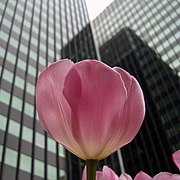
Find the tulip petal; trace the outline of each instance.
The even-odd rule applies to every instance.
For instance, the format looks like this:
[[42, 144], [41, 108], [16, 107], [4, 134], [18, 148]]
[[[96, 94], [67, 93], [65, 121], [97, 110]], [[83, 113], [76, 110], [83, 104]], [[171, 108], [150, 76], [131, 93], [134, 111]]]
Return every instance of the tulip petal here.
[[173, 160], [177, 167], [180, 169], [180, 150], [179, 150], [174, 153], [172, 155]]
[[153, 180], [179, 180], [180, 179], [180, 175], [176, 174], [172, 174], [167, 172], [162, 172], [153, 177]]
[[[100, 171], [96, 171], [96, 180], [103, 180], [103, 173]], [[87, 178], [86, 179], [87, 173], [87, 168], [85, 165], [82, 176], [82, 180], [86, 180]]]
[[104, 180], [103, 177], [103, 173], [101, 171], [97, 171], [96, 174], [96, 180]]
[[53, 63], [44, 69], [39, 78], [37, 83], [36, 90], [36, 102], [39, 119], [42, 126], [47, 132], [47, 133], [57, 141], [66, 146], [67, 144], [69, 149], [71, 149], [68, 144], [72, 144], [73, 148], [77, 150], [77, 144], [74, 144], [71, 132], [69, 131], [70, 127], [69, 128], [70, 123], [69, 123], [71, 115], [71, 111], [69, 105], [64, 97], [62, 93], [62, 89], [64, 88], [64, 80], [67, 73], [74, 63], [72, 61], [68, 60], [63, 60]]
[[127, 144], [132, 141], [132, 140], [135, 136], [139, 130], [142, 124], [144, 118], [145, 112], [145, 106], [143, 94], [140, 86], [136, 79], [127, 72], [121, 68], [115, 67], [116, 68], [112, 68], [119, 73], [119, 75], [123, 81], [127, 91], [127, 98], [125, 103], [124, 106], [123, 112], [121, 112], [121, 116], [120, 119], [121, 123], [120, 127], [121, 127], [120, 133], [116, 134], [118, 135], [112, 139], [106, 146], [108, 149], [108, 151], [113, 151], [114, 148], [119, 146], [119, 148]]
[[86, 180], [86, 175], [87, 177], [86, 173], [87, 175], [86, 170], [87, 172], [87, 167], [85, 165], [82, 175], [82, 180]]
[[103, 180], [118, 180], [119, 179], [117, 175], [116, 175], [112, 169], [106, 166], [104, 166], [103, 169]]
[[147, 174], [141, 171], [135, 176], [134, 180], [152, 180], [152, 178]]
[[[121, 121], [119, 117], [123, 110], [123, 107], [127, 97], [127, 92], [125, 88], [124, 83], [118, 73], [111, 68], [101, 62], [92, 60], [84, 60], [83, 62], [79, 62], [74, 65], [69, 71], [65, 79], [65, 83], [63, 93], [72, 110], [72, 128], [73, 135], [76, 140], [81, 146], [89, 159], [92, 159], [102, 152], [107, 143], [111, 140], [113, 136], [121, 131]], [[109, 152], [106, 156], [113, 152]], [[112, 150], [115, 151], [118, 147]]]
[[119, 178], [119, 180], [132, 180], [131, 176], [126, 173], [122, 173]]
[[139, 130], [142, 124], [144, 118], [145, 112], [145, 105], [143, 93], [139, 84], [136, 79], [123, 69], [117, 67], [115, 68], [114, 68], [120, 75], [122, 78], [125, 84], [128, 94], [128, 98], [125, 105], [124, 110], [124, 112], [122, 113], [126, 122], [123, 129], [124, 129], [123, 136], [121, 139], [122, 144], [124, 145], [130, 142], [135, 136]]

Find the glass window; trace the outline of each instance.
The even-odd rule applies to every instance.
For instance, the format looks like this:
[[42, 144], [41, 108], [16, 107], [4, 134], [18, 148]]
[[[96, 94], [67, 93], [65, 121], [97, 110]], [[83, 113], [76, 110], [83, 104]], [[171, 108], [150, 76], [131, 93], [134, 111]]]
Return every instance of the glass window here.
[[65, 171], [61, 169], [60, 170], [60, 180], [67, 180], [66, 171]]
[[34, 60], [38, 59], [37, 58], [37, 53], [36, 53], [32, 51], [30, 51], [30, 57]]
[[158, 46], [157, 49], [158, 52], [160, 53], [163, 49], [163, 47], [162, 46]]
[[41, 25], [45, 30], [47, 28], [47, 24], [46, 24], [42, 21], [41, 20]]
[[177, 59], [172, 62], [172, 63], [175, 68], [178, 68], [176, 67], [180, 66], [180, 61]]
[[28, 48], [21, 43], [20, 46], [20, 51], [24, 53], [25, 54], [27, 54], [28, 50]]
[[27, 83], [26, 89], [29, 94], [34, 95], [35, 91], [35, 86], [34, 86], [28, 82]]
[[39, 59], [39, 63], [44, 66], [46, 65], [46, 60], [40, 56]]
[[[38, 6], [35, 5], [34, 8], [35, 6], [34, 10], [38, 15], [40, 11], [40, 9], [38, 7]], [[39, 22], [38, 20], [40, 20], [36, 18], [38, 17], [34, 16], [34, 21]]]
[[47, 169], [48, 167], [48, 179], [56, 179], [56, 168], [53, 166], [48, 164]]
[[41, 43], [40, 45], [40, 49], [45, 52], [46, 52], [46, 46], [45, 45]]
[[0, 114], [0, 122], [1, 126], [0, 124], [0, 129], [4, 131], [6, 129], [7, 117], [5, 117], [5, 116]]
[[30, 22], [25, 19], [24, 23], [27, 28], [30, 28], [30, 24], [31, 26]]
[[161, 32], [158, 36], [160, 40], [164, 38], [164, 34], [162, 33]]
[[169, 41], [170, 45], [171, 44], [176, 41], [175, 37], [173, 36], [171, 36], [168, 41]]
[[2, 2], [4, 1], [0, 2], [0, 9], [4, 10], [5, 8], [5, 4]]
[[50, 138], [48, 136], [48, 150], [54, 153], [56, 153], [56, 142]]
[[29, 65], [28, 68], [28, 73], [32, 75], [33, 76], [37, 75], [36, 74], [36, 70], [33, 66]]
[[3, 104], [9, 105], [10, 95], [10, 94], [2, 89], [1, 88], [0, 95], [0, 102], [5, 103]]
[[5, 157], [5, 164], [7, 164], [11, 166], [16, 167], [17, 159], [17, 152], [9, 148], [6, 148]]
[[4, 68], [3, 75], [3, 79], [4, 79], [10, 83], [12, 83], [13, 77], [13, 73], [5, 69]]
[[6, 12], [7, 13], [11, 16], [13, 16], [14, 12], [14, 11], [9, 8], [8, 7], [7, 5]]
[[44, 135], [40, 134], [41, 133], [36, 132], [35, 141], [36, 146], [43, 148], [44, 148], [44, 143], [45, 139], [44, 141]]
[[168, 41], [164, 41], [166, 42], [163, 42], [163, 47], [166, 48], [170, 45], [169, 44]]
[[61, 59], [60, 54], [56, 54], [56, 59], [60, 59], [60, 57]]
[[25, 103], [25, 114], [31, 117], [35, 116], [34, 115], [34, 107], [30, 104], [26, 102]]
[[59, 154], [61, 157], [65, 157], [65, 151], [64, 147], [60, 144], [59, 145]]
[[8, 37], [9, 37], [7, 33], [6, 33], [1, 30], [0, 37], [0, 38], [6, 42], [8, 41]]
[[158, 41], [159, 43], [159, 40], [156, 36], [153, 40], [153, 42], [155, 45]]
[[3, 25], [4, 25], [9, 28], [11, 27], [11, 22], [5, 18], [3, 20]]
[[175, 34], [175, 38], [180, 39], [180, 31], [177, 31]]
[[21, 11], [23, 12], [24, 8], [20, 3], [18, 3], [17, 8]]
[[20, 88], [23, 89], [24, 87], [24, 79], [21, 78], [17, 76], [15, 78], [15, 85]]
[[47, 38], [46, 33], [45, 34], [42, 30], [41, 32], [41, 39], [42, 37], [45, 41], [46, 39]]
[[31, 37], [31, 41], [33, 45], [37, 46], [38, 44], [38, 42], [35, 38]]
[[20, 159], [20, 169], [30, 173], [31, 171], [31, 157], [28, 156], [24, 154], [21, 154]]
[[29, 41], [29, 34], [24, 31], [22, 33], [22, 37], [28, 41]]
[[39, 33], [39, 29], [34, 25], [33, 26], [32, 31], [36, 33], [37, 35]]
[[7, 52], [7, 60], [13, 64], [15, 64], [16, 60], [16, 56], [10, 52]]
[[168, 56], [166, 54], [162, 56], [162, 59], [165, 63], [168, 59]]
[[180, 77], [180, 72], [178, 72], [178, 76]]
[[12, 46], [16, 48], [18, 47], [18, 41], [15, 39], [11, 37], [10, 40], [11, 47]]
[[22, 100], [19, 98], [15, 96], [13, 96], [12, 101], [12, 107], [17, 110], [21, 111], [22, 109]]
[[33, 6], [31, 1], [28, 1], [27, 4], [28, 7], [31, 8], [33, 7], [31, 6]]
[[31, 19], [32, 14], [33, 13], [28, 11], [30, 10], [26, 10], [26, 16], [29, 16]]
[[35, 160], [35, 172], [34, 170], [35, 175], [42, 177], [44, 177], [44, 163], [43, 162], [36, 159]]
[[178, 43], [174, 48], [175, 53], [177, 53], [177, 55], [180, 51], [180, 47]]
[[[22, 23], [22, 17], [24, 16], [21, 16], [17, 13], [16, 12], [15, 18], [18, 22]], [[14, 23], [13, 27], [15, 25]]]
[[19, 123], [11, 119], [10, 120], [8, 131], [9, 133], [17, 137], [19, 137], [20, 125]]
[[22, 138], [27, 141], [30, 142], [32, 142], [32, 132], [33, 134], [32, 129], [28, 128], [30, 127], [23, 126], [23, 131]]
[[4, 146], [0, 145], [0, 163], [2, 160], [2, 155], [3, 147]]
[[23, 60], [19, 59], [18, 60], [17, 66], [24, 71], [26, 70], [26, 64]]
[[52, 51], [49, 47], [48, 52], [48, 54], [52, 57], [54, 58], [54, 51]]
[[172, 48], [169, 52], [168, 50], [167, 56], [168, 55], [170, 59], [173, 55], [174, 57], [174, 52]]
[[4, 58], [5, 50], [3, 47], [0, 47], [0, 55], [3, 59]]

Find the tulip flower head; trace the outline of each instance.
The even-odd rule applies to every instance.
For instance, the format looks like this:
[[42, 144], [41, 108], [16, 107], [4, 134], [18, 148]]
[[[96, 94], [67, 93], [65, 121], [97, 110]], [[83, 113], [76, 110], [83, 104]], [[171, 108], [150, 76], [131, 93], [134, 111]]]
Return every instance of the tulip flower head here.
[[[119, 178], [112, 169], [106, 166], [104, 166], [102, 171], [97, 171], [96, 174], [96, 180], [132, 180], [132, 179], [128, 174], [124, 173], [121, 174]], [[86, 168], [85, 166], [82, 176], [82, 180], [87, 180], [86, 175]]]
[[112, 68], [101, 62], [96, 60], [84, 60], [74, 64], [71, 60], [65, 59], [53, 63], [44, 69], [38, 80], [36, 90], [36, 102], [39, 119], [41, 125], [51, 137], [61, 144], [72, 153], [85, 160], [89, 159], [98, 160], [103, 159], [121, 147], [132, 141], [139, 130], [143, 121], [145, 112], [144, 97], [140, 86], [136, 79], [123, 69], [117, 67]]
[[180, 171], [180, 150], [177, 151], [172, 154], [172, 157], [174, 162]]

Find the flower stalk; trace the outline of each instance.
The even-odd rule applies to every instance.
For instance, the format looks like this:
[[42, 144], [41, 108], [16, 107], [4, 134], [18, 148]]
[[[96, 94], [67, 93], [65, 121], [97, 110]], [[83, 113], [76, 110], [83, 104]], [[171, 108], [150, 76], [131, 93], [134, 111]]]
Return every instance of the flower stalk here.
[[87, 170], [87, 180], [96, 180], [96, 170], [98, 161], [96, 160], [89, 159], [91, 160], [86, 160]]

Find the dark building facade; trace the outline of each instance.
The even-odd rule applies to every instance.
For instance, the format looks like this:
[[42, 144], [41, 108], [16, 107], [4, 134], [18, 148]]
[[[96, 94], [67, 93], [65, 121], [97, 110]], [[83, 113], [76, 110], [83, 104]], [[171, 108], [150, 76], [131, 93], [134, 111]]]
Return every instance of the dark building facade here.
[[125, 1], [121, 0], [115, 0], [92, 22], [100, 54], [102, 60], [111, 66], [121, 66], [137, 78], [141, 85], [145, 96], [146, 106], [146, 116], [142, 127], [136, 138], [128, 145], [121, 149], [124, 165], [125, 172], [129, 173], [133, 178], [141, 169], [152, 176], [161, 171], [177, 172], [178, 171], [172, 161], [171, 154], [180, 148], [180, 116], [179, 112], [180, 106], [180, 61], [179, 57], [180, 53], [179, 38], [180, 40], [179, 21], [179, 16], [178, 14], [180, 5], [178, 1], [154, 1], [129, 0]]
[[94, 44], [93, 36], [92, 31], [90, 24], [89, 22], [83, 29], [68, 42], [61, 50], [62, 57], [66, 58], [67, 57], [71, 59], [75, 62], [85, 59], [97, 59], [97, 55], [96, 50]]
[[133, 176], [135, 176], [139, 171], [143, 170], [152, 176], [161, 171], [166, 171], [175, 173], [179, 173], [173, 162], [171, 157], [172, 153], [180, 148], [179, 140], [180, 136], [180, 123], [179, 119], [180, 115], [180, 83], [179, 78], [167, 64], [163, 62], [160, 56], [158, 55], [150, 48], [129, 28], [123, 28], [117, 35], [100, 47], [101, 58], [108, 64], [113, 67], [118, 66], [123, 68], [138, 79], [139, 83], [140, 83], [144, 93], [146, 105], [146, 116], [142, 128], [136, 137], [132, 142], [121, 149], [124, 162], [125, 171]]

